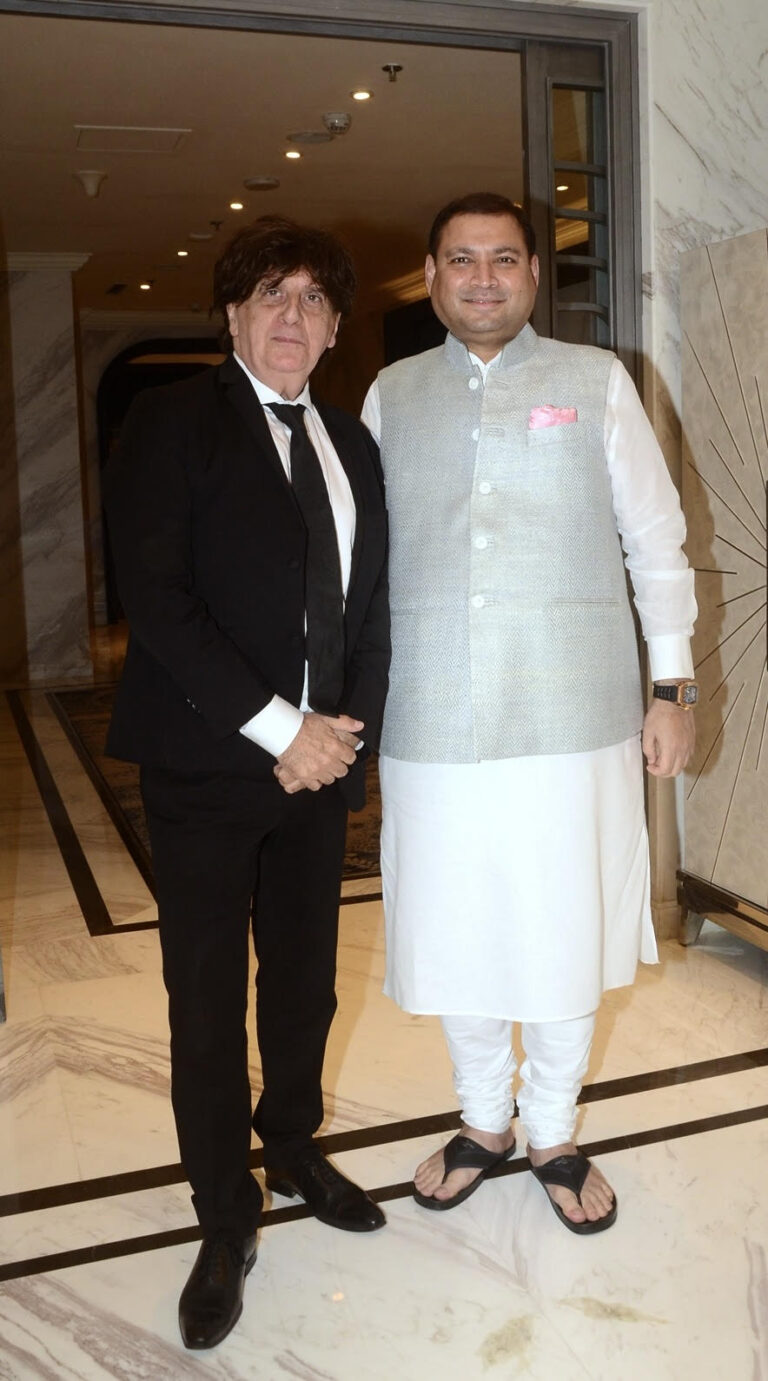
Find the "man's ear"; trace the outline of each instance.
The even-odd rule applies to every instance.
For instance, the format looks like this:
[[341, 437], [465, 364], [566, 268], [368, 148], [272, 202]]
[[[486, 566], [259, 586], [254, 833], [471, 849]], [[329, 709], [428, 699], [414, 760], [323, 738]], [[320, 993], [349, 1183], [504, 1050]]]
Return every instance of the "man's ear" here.
[[233, 338], [237, 336], [238, 332], [236, 310], [236, 304], [229, 302], [226, 306], [227, 321], [230, 334]]
[[436, 272], [436, 265], [432, 256], [428, 254], [425, 264], [425, 282], [428, 293], [431, 293], [431, 288]]
[[341, 314], [337, 312], [328, 341], [325, 348], [329, 350], [333, 348], [336, 342], [341, 318]]
[[540, 272], [540, 266], [538, 256], [535, 254], [530, 257], [530, 265], [532, 276], [537, 287], [539, 286]]

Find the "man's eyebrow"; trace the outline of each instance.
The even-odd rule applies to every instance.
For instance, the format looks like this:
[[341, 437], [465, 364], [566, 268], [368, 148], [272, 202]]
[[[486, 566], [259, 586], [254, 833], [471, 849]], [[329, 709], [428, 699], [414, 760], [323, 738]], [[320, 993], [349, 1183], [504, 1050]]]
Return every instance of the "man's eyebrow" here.
[[[448, 256], [455, 254], [475, 254], [479, 252], [477, 247], [459, 245], [446, 248], [445, 252]], [[500, 245], [502, 246], [493, 247], [490, 252], [495, 254], [504, 253], [521, 253], [520, 247], [513, 245]]]

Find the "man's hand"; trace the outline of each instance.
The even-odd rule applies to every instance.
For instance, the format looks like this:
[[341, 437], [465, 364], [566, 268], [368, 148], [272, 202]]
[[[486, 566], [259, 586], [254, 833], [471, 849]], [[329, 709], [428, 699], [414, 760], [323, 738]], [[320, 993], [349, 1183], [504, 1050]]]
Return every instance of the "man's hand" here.
[[673, 703], [653, 699], [645, 717], [642, 736], [642, 749], [647, 761], [648, 773], [660, 777], [675, 777], [684, 769], [692, 756], [695, 743], [694, 711], [682, 709]]
[[286, 792], [291, 795], [303, 789], [315, 791], [346, 775], [356, 758], [355, 747], [359, 741], [359, 733], [364, 727], [363, 723], [344, 715], [332, 717], [306, 711], [301, 729], [288, 747], [278, 758], [274, 773]]

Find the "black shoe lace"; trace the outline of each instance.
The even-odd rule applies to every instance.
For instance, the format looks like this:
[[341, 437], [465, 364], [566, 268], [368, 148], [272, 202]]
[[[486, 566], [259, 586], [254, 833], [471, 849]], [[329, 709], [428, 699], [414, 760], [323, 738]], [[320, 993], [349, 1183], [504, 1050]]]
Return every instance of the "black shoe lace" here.
[[340, 1173], [335, 1168], [324, 1156], [318, 1156], [311, 1166], [312, 1172], [329, 1187], [338, 1185], [340, 1177]]
[[205, 1278], [206, 1283], [212, 1286], [226, 1286], [230, 1277], [232, 1265], [238, 1266], [239, 1262], [239, 1254], [234, 1244], [222, 1237], [215, 1237], [209, 1240], [204, 1241], [199, 1266], [199, 1276]]

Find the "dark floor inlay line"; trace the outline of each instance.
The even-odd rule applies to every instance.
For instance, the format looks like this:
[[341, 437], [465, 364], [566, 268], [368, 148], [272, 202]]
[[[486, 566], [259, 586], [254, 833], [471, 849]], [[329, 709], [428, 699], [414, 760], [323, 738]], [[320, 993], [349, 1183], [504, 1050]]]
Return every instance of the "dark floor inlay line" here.
[[632, 1076], [626, 1076], [585, 1086], [578, 1101], [583, 1104], [684, 1084], [704, 1079], [742, 1072], [768, 1066], [768, 1047], [727, 1056], [719, 1057]]
[[[0, 1218], [31, 1211], [51, 1208], [183, 1183], [186, 1178], [180, 1163], [12, 1193], [0, 1196]], [[588, 1103], [681, 1085], [710, 1077], [718, 1077], [768, 1066], [768, 1047], [736, 1054], [588, 1085], [582, 1091], [579, 1102]], [[459, 1111], [451, 1111], [319, 1136], [316, 1141], [329, 1154], [374, 1147], [455, 1130], [462, 1124]], [[264, 1151], [258, 1149], [251, 1152], [249, 1163], [252, 1169], [262, 1168]]]
[[[0, 1265], [0, 1283], [6, 1281], [164, 1248], [198, 1240], [201, 1236], [199, 1226], [194, 1226], [108, 1243], [103, 1243]], [[768, 1104], [753, 1108], [745, 1109], [667, 1126], [608, 1138], [582, 1145], [582, 1151], [588, 1156], [604, 1155], [751, 1123], [768, 1118]], [[310, 1210], [304, 1204], [264, 1212], [261, 1227], [275, 1226], [312, 1217]], [[410, 1197], [413, 1185], [407, 1181], [368, 1191], [376, 1202], [389, 1202]], [[521, 1157], [499, 1167], [490, 1173], [489, 1178], [498, 1178], [521, 1174], [529, 1169], [528, 1157]]]
[[46, 759], [25, 709], [19, 691], [6, 691], [7, 701], [58, 846], [89, 933], [94, 936], [110, 933], [113, 929], [110, 916]]
[[112, 1243], [97, 1243], [85, 1248], [78, 1248], [60, 1252], [44, 1257], [31, 1258], [25, 1262], [0, 1264], [0, 1283], [24, 1277], [113, 1259], [199, 1240], [201, 1235], [199, 1227], [195, 1225], [186, 1228], [145, 1235]]
[[124, 813], [79, 737], [69, 717], [64, 711], [56, 692], [47, 692], [46, 698], [81, 765], [98, 795], [118, 834], [150, 893], [154, 897], [155, 891], [151, 860], [136, 834], [129, 824]]
[[[179, 1162], [151, 1168], [0, 1195], [0, 1218], [41, 1210], [150, 1190], [186, 1182], [186, 1176]], [[460, 1123], [460, 1115], [457, 1111], [372, 1127], [316, 1137], [317, 1143], [328, 1153], [376, 1146], [456, 1129]], [[263, 1167], [263, 1152], [261, 1148], [251, 1151], [249, 1163], [252, 1170]]]

